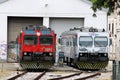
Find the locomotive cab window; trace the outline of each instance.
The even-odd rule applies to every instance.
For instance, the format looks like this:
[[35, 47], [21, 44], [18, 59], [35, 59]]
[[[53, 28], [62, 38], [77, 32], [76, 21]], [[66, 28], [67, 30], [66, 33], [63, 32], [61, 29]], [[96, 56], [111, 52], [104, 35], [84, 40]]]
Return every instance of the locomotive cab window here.
[[53, 44], [53, 37], [51, 36], [40, 36], [40, 44], [43, 45], [49, 45]]
[[91, 36], [80, 36], [79, 41], [79, 45], [85, 47], [91, 47], [93, 44], [93, 40]]
[[107, 37], [102, 37], [96, 36], [98, 37], [95, 37], [94, 43], [96, 47], [106, 47], [108, 45], [108, 41]]
[[37, 36], [29, 35], [25, 35], [24, 38], [24, 44], [27, 45], [33, 45], [37, 44]]

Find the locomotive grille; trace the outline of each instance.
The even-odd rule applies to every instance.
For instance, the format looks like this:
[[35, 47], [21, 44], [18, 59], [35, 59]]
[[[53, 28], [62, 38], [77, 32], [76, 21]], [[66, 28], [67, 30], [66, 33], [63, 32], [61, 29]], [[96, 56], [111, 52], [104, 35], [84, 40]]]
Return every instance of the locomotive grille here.
[[95, 61], [108, 61], [108, 54], [106, 53], [79, 53], [79, 56], [78, 61], [89, 61], [89, 62], [93, 61], [97, 62]]

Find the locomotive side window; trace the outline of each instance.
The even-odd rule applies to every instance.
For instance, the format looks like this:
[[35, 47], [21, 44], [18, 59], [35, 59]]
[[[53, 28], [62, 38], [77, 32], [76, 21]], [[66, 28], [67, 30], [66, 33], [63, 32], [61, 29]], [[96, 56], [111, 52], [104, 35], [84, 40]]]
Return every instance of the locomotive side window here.
[[44, 45], [48, 45], [53, 44], [53, 37], [51, 36], [40, 36], [40, 44]]
[[64, 45], [65, 47], [66, 43], [66, 38], [62, 38], [62, 45]]
[[70, 45], [68, 46], [73, 46], [73, 40], [71, 36], [69, 39]]
[[69, 41], [70, 45], [68, 46], [72, 46], [72, 40], [70, 36]]
[[69, 40], [67, 37], [66, 42], [66, 46], [69, 46], [70, 45]]
[[24, 38], [24, 44], [27, 45], [33, 45], [37, 44], [37, 36], [25, 35]]
[[73, 46], [77, 46], [77, 38], [73, 38]]
[[107, 37], [97, 37], [99, 36], [95, 37], [94, 43], [96, 47], [106, 47], [108, 45], [108, 41]]
[[85, 47], [91, 47], [93, 44], [93, 40], [91, 36], [80, 36], [79, 41], [79, 45]]

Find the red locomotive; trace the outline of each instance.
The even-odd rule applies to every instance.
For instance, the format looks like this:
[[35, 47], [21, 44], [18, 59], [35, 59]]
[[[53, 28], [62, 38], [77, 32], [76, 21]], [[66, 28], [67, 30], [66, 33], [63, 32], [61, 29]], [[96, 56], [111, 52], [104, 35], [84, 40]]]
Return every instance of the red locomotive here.
[[54, 65], [55, 60], [56, 44], [56, 35], [54, 31], [49, 28], [45, 27], [46, 26], [38, 27], [28, 26], [30, 27], [26, 27], [26, 29], [21, 31], [21, 32], [18, 38], [17, 37], [19, 49], [20, 56], [19, 54], [20, 66], [21, 64], [22, 68], [27, 69], [47, 69], [51, 67], [53, 65]]

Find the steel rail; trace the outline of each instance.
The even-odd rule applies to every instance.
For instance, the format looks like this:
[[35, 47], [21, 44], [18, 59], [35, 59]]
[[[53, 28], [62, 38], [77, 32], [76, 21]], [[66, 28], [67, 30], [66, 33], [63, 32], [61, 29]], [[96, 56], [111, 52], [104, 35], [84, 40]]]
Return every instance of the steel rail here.
[[21, 76], [25, 75], [27, 72], [27, 71], [20, 74], [18, 74], [6, 80], [14, 80], [20, 77]]
[[81, 72], [77, 73], [70, 75], [57, 78], [47, 79], [50, 80], [59, 80], [71, 77], [82, 74], [84, 72]]
[[46, 73], [48, 71], [44, 71], [43, 73], [37, 76], [34, 80], [38, 80], [42, 78]]
[[83, 80], [91, 78], [102, 74], [100, 73], [95, 73], [95, 74], [88, 76], [80, 78], [74, 79], [75, 80]]

